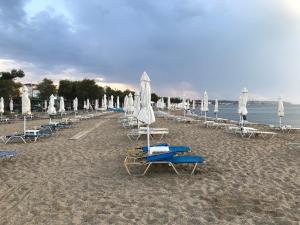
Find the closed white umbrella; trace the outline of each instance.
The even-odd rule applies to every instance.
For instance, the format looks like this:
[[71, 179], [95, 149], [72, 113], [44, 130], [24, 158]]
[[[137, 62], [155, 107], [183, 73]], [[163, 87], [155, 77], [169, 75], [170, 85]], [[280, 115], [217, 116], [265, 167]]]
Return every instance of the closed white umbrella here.
[[218, 105], [218, 101], [216, 98], [215, 103], [214, 112], [216, 116], [216, 119], [218, 119], [218, 112], [219, 110]]
[[116, 105], [116, 107], [117, 109], [121, 107], [120, 106], [119, 96], [117, 96]]
[[9, 103], [10, 109], [11, 114], [13, 111], [14, 106], [13, 103], [13, 99], [11, 97], [10, 101], [10, 105]]
[[128, 110], [127, 110], [129, 114], [132, 114], [134, 111], [134, 105], [132, 93], [129, 93], [128, 98]]
[[56, 110], [54, 104], [55, 106], [55, 98], [53, 94], [50, 96], [49, 104], [47, 112], [48, 113], [50, 118], [50, 123], [51, 121], [51, 115], [52, 115], [56, 114]]
[[83, 109], [87, 109], [87, 104], [85, 100], [84, 99], [83, 108]]
[[86, 101], [86, 110], [88, 111], [90, 108], [90, 102], [88, 98]]
[[279, 117], [280, 129], [282, 126], [282, 117], [283, 117], [285, 116], [284, 105], [282, 98], [280, 97], [278, 101], [278, 109], [277, 113]]
[[142, 75], [141, 80], [141, 109], [137, 118], [139, 119], [137, 120], [144, 122], [146, 125], [147, 123], [147, 138], [148, 150], [150, 150], [150, 134], [149, 125], [155, 122], [155, 118], [153, 110], [151, 104], [151, 94], [150, 79], [146, 72], [145, 71]]
[[245, 87], [242, 91], [240, 98], [239, 104], [240, 108], [239, 110], [241, 118], [241, 124], [243, 127], [245, 119], [248, 113], [247, 107], [245, 106], [247, 106], [248, 96], [248, 91]]
[[2, 122], [2, 115], [4, 112], [4, 100], [2, 96], [0, 99], [0, 114], [1, 118], [0, 118]]
[[61, 118], [62, 116], [62, 115], [65, 111], [65, 109], [64, 98], [62, 97], [60, 97], [59, 113], [60, 111], [61, 114]]
[[186, 114], [186, 98], [184, 95], [182, 101], [182, 106], [184, 113], [184, 118]]
[[109, 108], [113, 109], [114, 107], [114, 97], [112, 94], [111, 97], [109, 101]]
[[202, 98], [201, 103], [201, 109], [200, 107], [201, 113], [201, 117], [204, 110], [204, 100]]
[[205, 114], [205, 122], [206, 120], [206, 115], [209, 110], [208, 105], [208, 94], [205, 90], [203, 98], [203, 110]]
[[172, 98], [168, 97], [168, 107], [167, 105], [169, 111], [171, 108], [171, 99]]
[[46, 113], [47, 110], [47, 100], [45, 100], [44, 103], [44, 109]]
[[104, 94], [103, 99], [103, 104], [102, 109], [103, 107], [106, 111], [107, 107], [107, 98], [106, 94]]
[[134, 99], [134, 110], [133, 114], [136, 118], [138, 116], [140, 109], [140, 96], [139, 92], [135, 92]]
[[78, 111], [78, 98], [76, 97], [73, 101], [73, 109], [75, 113], [76, 116], [76, 112]]
[[99, 100], [97, 98], [95, 101], [95, 110], [98, 110], [99, 108]]
[[28, 89], [26, 86], [23, 86], [22, 91], [22, 113], [24, 116], [24, 133], [25, 135], [26, 127], [26, 115], [30, 115], [31, 113], [31, 103], [29, 98]]
[[193, 100], [192, 104], [192, 108], [194, 111], [196, 107], [195, 106], [195, 100]]
[[186, 109], [189, 110], [190, 108], [190, 102], [187, 98], [186, 105]]
[[128, 96], [126, 95], [124, 99], [124, 102], [123, 109], [126, 115], [128, 111]]

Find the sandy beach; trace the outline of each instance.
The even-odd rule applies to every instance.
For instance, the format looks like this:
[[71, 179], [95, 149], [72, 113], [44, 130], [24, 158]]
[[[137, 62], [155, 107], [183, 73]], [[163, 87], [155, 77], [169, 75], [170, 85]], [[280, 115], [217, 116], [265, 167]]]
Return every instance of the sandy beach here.
[[[0, 225], [67, 224], [181, 224], [248, 225], [257, 224], [296, 225], [300, 224], [300, 150], [289, 148], [287, 143], [300, 141], [300, 135], [279, 135], [270, 140], [257, 139], [245, 140], [233, 135], [225, 133], [221, 130], [205, 129], [196, 123], [186, 124], [158, 118], [154, 127], [168, 127], [171, 133], [161, 141], [176, 145], [187, 145], [192, 147], [192, 153], [202, 155], [207, 158], [207, 163], [197, 169], [194, 176], [178, 176], [166, 165], [152, 167], [145, 177], [132, 177], [127, 174], [123, 162], [127, 148], [147, 143], [145, 138], [134, 144], [130, 143], [126, 135], [128, 130], [122, 128], [118, 121], [119, 113], [79, 122], [74, 128], [58, 131], [57, 136], [41, 140], [36, 143], [0, 145], [2, 150], [20, 150], [16, 162], [0, 161]], [[0, 136], [22, 129], [22, 121], [12, 124], [0, 124]], [[92, 128], [100, 125], [78, 140], [69, 140], [69, 138], [82, 131]], [[28, 128], [49, 122], [47, 120], [28, 121]]]

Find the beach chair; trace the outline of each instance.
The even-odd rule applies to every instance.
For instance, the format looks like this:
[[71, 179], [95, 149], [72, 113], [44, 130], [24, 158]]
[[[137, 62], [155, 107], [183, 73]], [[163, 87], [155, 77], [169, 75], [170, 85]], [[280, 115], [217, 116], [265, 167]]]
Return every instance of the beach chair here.
[[[189, 155], [177, 156], [175, 152], [170, 151], [168, 152], [164, 152], [164, 153], [142, 156], [143, 157], [126, 156], [125, 160], [124, 161], [124, 165], [129, 175], [134, 176], [144, 176], [147, 172], [152, 164], [166, 164], [172, 167], [172, 168], [178, 176], [179, 175], [193, 175], [196, 169], [199, 164], [203, 164], [205, 163], [205, 159], [201, 156], [195, 155]], [[193, 165], [193, 166], [190, 173], [180, 173], [176, 167], [175, 165], [180, 165], [178, 164], [182, 165], [184, 164]], [[132, 171], [132, 167], [134, 167], [145, 168], [139, 173], [133, 173]]]
[[[131, 130], [127, 135], [130, 141], [138, 141], [141, 136], [146, 136], [148, 131], [147, 132], [147, 127], [139, 127], [141, 128]], [[150, 137], [153, 138], [154, 135], [158, 135], [160, 136], [159, 141], [161, 141], [165, 135], [169, 134], [169, 129], [167, 128], [151, 128], [149, 129], [150, 133]]]
[[[150, 152], [156, 151], [161, 152], [165, 151], [166, 152], [170, 151], [175, 153], [177, 154], [181, 154], [189, 152], [191, 152], [191, 148], [188, 146], [173, 146], [165, 143], [162, 143], [158, 144], [150, 146]], [[141, 146], [137, 147], [128, 149], [127, 154], [129, 156], [142, 156], [149, 152], [148, 150], [148, 146]]]
[[4, 140], [4, 144], [6, 144], [17, 141], [20, 141], [24, 143], [27, 143], [25, 139], [26, 139], [24, 133], [12, 133], [14, 134], [3, 136], [2, 135], [3, 142]]
[[12, 160], [16, 159], [17, 153], [16, 151], [0, 151], [0, 158], [1, 160], [5, 160], [9, 159], [7, 160]]

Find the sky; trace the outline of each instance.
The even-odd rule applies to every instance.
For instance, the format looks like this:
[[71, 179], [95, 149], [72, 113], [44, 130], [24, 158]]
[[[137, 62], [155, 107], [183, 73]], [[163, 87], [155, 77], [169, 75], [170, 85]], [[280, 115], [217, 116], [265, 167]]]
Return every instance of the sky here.
[[7, 71], [14, 68], [24, 70], [26, 74], [24, 82], [38, 82], [46, 77], [52, 79], [56, 82], [60, 79], [96, 79], [101, 85], [110, 85], [115, 88], [125, 88], [138, 89], [141, 74], [146, 71], [151, 79], [152, 90], [161, 96], [183, 96], [200, 99], [206, 89], [210, 98], [237, 100], [244, 86], [249, 90], [250, 99], [265, 100], [277, 100], [280, 95], [287, 101], [300, 104], [300, 0], [253, 0], [249, 1], [233, 0], [93, 0], [86, 1], [78, 0], [0, 0], [0, 71]]

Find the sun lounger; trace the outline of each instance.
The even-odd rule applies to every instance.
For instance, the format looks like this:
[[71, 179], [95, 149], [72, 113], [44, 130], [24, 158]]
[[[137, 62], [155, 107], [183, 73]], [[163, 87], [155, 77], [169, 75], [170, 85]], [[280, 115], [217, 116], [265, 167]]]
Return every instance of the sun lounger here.
[[0, 159], [15, 159], [17, 155], [17, 152], [15, 151], [0, 151]]
[[[153, 153], [153, 148], [156, 148], [157, 152], [162, 152], [165, 150], [173, 152], [177, 154], [180, 153], [184, 153], [191, 152], [191, 148], [188, 146], [174, 146], [164, 143], [160, 143], [162, 144], [158, 144], [150, 146], [150, 148], [152, 151]], [[146, 153], [149, 153], [148, 148], [148, 146], [140, 146], [142, 147], [137, 147], [133, 149], [129, 149], [127, 152], [127, 155], [130, 156], [142, 156]], [[166, 150], [164, 149], [165, 147], [166, 149]]]
[[[166, 164], [172, 167], [176, 174], [179, 175], [193, 175], [196, 169], [199, 164], [204, 164], [205, 160], [202, 156], [192, 155], [177, 156], [176, 153], [169, 151], [171, 152], [167, 152], [159, 154], [149, 155], [141, 157], [135, 157], [127, 156], [124, 161], [124, 165], [129, 175], [136, 176], [144, 176], [147, 172], [152, 164]], [[193, 165], [191, 172], [187, 174], [185, 173], [179, 173], [178, 169], [174, 166], [179, 164], [188, 164]], [[131, 169], [136, 166], [146, 168], [140, 173], [132, 173]]]
[[266, 138], [273, 138], [277, 133], [265, 131], [261, 131], [255, 128], [249, 127], [238, 127], [233, 126], [225, 128], [226, 132], [233, 133], [237, 135], [239, 135], [243, 138], [247, 138], [249, 139], [253, 137], [257, 137], [260, 136], [265, 139]]
[[[146, 127], [139, 127], [141, 128], [131, 130], [127, 135], [130, 141], [138, 141], [141, 136], [146, 136], [148, 131]], [[163, 140], [162, 139], [165, 135], [169, 134], [169, 129], [167, 128], [151, 128], [149, 129], [151, 138], [153, 138], [154, 135], [158, 135], [160, 136], [159, 140]]]

